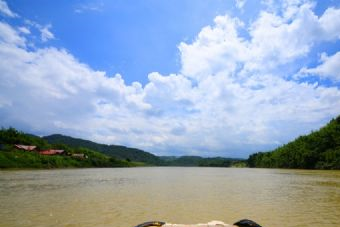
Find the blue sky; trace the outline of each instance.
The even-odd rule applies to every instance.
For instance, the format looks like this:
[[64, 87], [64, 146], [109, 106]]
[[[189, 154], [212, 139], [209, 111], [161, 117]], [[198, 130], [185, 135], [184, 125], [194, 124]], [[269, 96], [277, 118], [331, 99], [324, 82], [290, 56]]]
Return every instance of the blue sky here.
[[140, 148], [161, 155], [190, 155], [246, 157], [252, 152], [269, 150], [320, 127], [340, 113], [340, 21], [340, 2], [332, 0], [324, 1], [292, 0], [273, 1], [227, 0], [204, 1], [199, 0], [165, 1], [148, 0], [142, 1], [40, 1], [0, 0], [0, 89], [0, 124], [4, 127], [12, 126], [24, 131], [41, 135], [60, 133], [110, 144], [120, 144]]
[[148, 72], [157, 71], [167, 74], [179, 71], [180, 67], [178, 45], [183, 40], [193, 40], [202, 27], [211, 23], [215, 16], [236, 8], [233, 1], [218, 0], [214, 1], [191, 1], [173, 1], [161, 2], [156, 0], [138, 1], [131, 0], [109, 1], [51, 1], [47, 3], [43, 1], [18, 1], [8, 2], [10, 6], [23, 16], [42, 24], [50, 24], [54, 26], [50, 29], [57, 38], [50, 41], [48, 45], [53, 45], [61, 48], [65, 48], [81, 61], [87, 63], [95, 70], [104, 70], [109, 74], [121, 73], [128, 84], [137, 81], [146, 84]]

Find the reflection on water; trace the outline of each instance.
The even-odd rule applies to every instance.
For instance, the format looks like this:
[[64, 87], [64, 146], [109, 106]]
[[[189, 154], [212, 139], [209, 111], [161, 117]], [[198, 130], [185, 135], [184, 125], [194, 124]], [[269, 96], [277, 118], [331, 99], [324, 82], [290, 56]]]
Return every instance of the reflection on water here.
[[331, 227], [340, 226], [340, 171], [273, 170], [269, 169], [198, 168], [179, 168], [154, 167], [150, 168], [46, 170], [22, 171], [0, 171], [0, 227], [28, 226], [103, 227], [129, 227], [148, 220], [162, 220], [174, 223], [190, 223], [207, 222], [211, 220], [219, 220], [230, 223], [243, 218], [251, 218], [266, 227]]

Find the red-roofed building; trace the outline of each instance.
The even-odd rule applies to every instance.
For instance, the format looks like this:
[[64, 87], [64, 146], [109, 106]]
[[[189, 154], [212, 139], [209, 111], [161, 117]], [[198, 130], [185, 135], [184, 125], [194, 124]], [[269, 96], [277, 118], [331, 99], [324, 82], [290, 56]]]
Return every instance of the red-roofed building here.
[[14, 144], [15, 148], [22, 150], [29, 151], [34, 151], [36, 148], [36, 146], [21, 145], [19, 145], [15, 144], [15, 146]]
[[44, 155], [60, 155], [64, 154], [64, 150], [50, 150], [52, 149], [48, 150], [39, 151], [39, 154]]

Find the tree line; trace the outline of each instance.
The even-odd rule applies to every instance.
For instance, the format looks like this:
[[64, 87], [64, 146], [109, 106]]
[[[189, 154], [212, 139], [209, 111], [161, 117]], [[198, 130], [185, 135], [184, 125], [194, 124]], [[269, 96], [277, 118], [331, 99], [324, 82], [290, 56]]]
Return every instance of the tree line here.
[[271, 152], [260, 152], [250, 155], [247, 161], [248, 167], [278, 168], [314, 169], [340, 169], [340, 115], [336, 118], [331, 120], [328, 124], [317, 131], [309, 133], [309, 135], [301, 136], [289, 143], [279, 147]]

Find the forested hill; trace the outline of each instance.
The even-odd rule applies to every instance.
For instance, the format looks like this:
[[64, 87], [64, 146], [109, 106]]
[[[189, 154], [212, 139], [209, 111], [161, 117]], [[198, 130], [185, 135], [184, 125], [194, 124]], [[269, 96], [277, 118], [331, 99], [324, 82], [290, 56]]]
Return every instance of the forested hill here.
[[[123, 160], [119, 160], [96, 151], [84, 148], [72, 148], [64, 144], [50, 144], [45, 140], [39, 137], [21, 132], [20, 132], [13, 128], [5, 129], [1, 128], [0, 131], [0, 169], [5, 168], [56, 168], [95, 167], [131, 167], [144, 165], [141, 163], [136, 163]], [[63, 151], [60, 153], [52, 153], [56, 150]]]
[[62, 135], [58, 134], [47, 136], [43, 138], [52, 144], [65, 144], [71, 147], [76, 148], [82, 147], [85, 148], [101, 152], [107, 155], [123, 160], [130, 160], [136, 162], [142, 162], [149, 165], [160, 166], [194, 166], [221, 167], [240, 166], [244, 165], [244, 160], [240, 159], [225, 158], [221, 157], [205, 158], [198, 156], [180, 156], [182, 157], [167, 156], [159, 157], [153, 154], [134, 148], [130, 148], [122, 146], [100, 144], [87, 140], [80, 139]]
[[134, 148], [129, 148], [124, 146], [112, 145], [100, 144], [87, 140], [75, 138], [58, 134], [54, 134], [49, 136], [43, 137], [47, 141], [52, 144], [65, 144], [73, 148], [82, 147], [101, 152], [107, 155], [123, 160], [129, 160], [139, 162], [141, 162], [152, 165], [162, 165], [163, 161], [158, 157], [150, 153]]
[[165, 161], [167, 166], [190, 166], [211, 167], [244, 167], [245, 165], [245, 160], [243, 159], [230, 158], [218, 157], [212, 157], [206, 158], [198, 156], [182, 156], [178, 157], [174, 156], [161, 156], [160, 158], [164, 161]]
[[340, 169], [340, 115], [337, 118], [330, 121], [326, 126], [315, 132], [313, 132], [308, 135], [299, 137], [293, 141], [270, 152], [261, 152], [249, 156], [248, 162], [248, 166], [253, 167], [278, 168], [290, 168], [313, 169]]

